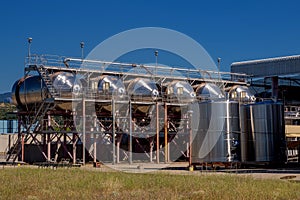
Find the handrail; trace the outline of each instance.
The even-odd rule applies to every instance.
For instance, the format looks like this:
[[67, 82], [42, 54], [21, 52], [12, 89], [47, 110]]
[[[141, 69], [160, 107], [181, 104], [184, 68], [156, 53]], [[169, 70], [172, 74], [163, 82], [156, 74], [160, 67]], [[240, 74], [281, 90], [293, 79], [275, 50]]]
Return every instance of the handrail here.
[[116, 62], [106, 61], [85, 59], [73, 58], [61, 56], [53, 55], [32, 55], [26, 58], [25, 66], [35, 65], [40, 66], [38, 65], [51, 66], [61, 68], [81, 68], [94, 70], [99, 71], [107, 71], [127, 73], [133, 70], [135, 73], [149, 74], [149, 76], [182, 76], [193, 79], [194, 78], [217, 79], [221, 78], [223, 80], [239, 80], [246, 81], [250, 76], [246, 74], [238, 73], [224, 72], [205, 70], [199, 69], [183, 68], [166, 66], [158, 65], [160, 66], [129, 63]]

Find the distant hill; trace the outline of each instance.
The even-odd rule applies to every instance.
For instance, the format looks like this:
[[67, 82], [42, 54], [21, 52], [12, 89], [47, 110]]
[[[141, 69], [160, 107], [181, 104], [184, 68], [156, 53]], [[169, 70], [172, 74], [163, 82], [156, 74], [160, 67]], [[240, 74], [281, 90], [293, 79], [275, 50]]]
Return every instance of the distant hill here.
[[12, 101], [11, 96], [11, 92], [7, 92], [7, 93], [0, 94], [0, 103], [11, 103]]

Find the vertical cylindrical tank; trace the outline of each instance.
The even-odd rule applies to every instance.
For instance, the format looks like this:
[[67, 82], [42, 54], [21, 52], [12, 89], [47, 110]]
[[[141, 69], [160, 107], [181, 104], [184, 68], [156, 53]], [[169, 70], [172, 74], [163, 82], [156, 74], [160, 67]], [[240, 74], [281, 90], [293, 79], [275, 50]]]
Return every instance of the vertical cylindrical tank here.
[[243, 123], [241, 123], [242, 135], [241, 133], [242, 151], [242, 161], [247, 162], [247, 161], [264, 162], [284, 162], [286, 159], [285, 150], [286, 150], [284, 125], [283, 104], [281, 103], [269, 101], [252, 104], [244, 105], [241, 108], [241, 118]]
[[197, 97], [201, 100], [199, 103], [199, 127], [192, 145], [192, 162], [196, 163], [209, 162], [230, 162], [239, 160], [240, 154], [239, 139], [240, 135], [239, 120], [239, 114], [238, 110], [239, 106], [239, 102], [233, 101], [225, 100], [222, 92], [219, 87], [214, 84], [210, 83], [201, 85], [196, 89]]
[[200, 102], [199, 105], [200, 114], [199, 123], [199, 128], [192, 145], [192, 158], [193, 162], [227, 162], [238, 161], [240, 156], [239, 137], [240, 137], [239, 118], [238, 108], [239, 104], [237, 102], [227, 101], [217, 101], [215, 102]]

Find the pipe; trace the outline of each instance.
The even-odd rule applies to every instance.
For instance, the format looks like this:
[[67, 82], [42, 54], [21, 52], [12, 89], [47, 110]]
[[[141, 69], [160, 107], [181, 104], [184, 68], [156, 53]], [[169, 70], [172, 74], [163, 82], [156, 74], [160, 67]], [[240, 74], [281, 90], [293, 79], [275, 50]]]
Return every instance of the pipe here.
[[69, 66], [68, 62], [72, 60], [69, 58], [65, 58], [63, 61], [64, 65], [65, 63], [66, 68], [69, 68]]
[[275, 77], [271, 77], [272, 83], [271, 87], [272, 89], [272, 98], [273, 98], [277, 99], [278, 97], [278, 76], [273, 76]]

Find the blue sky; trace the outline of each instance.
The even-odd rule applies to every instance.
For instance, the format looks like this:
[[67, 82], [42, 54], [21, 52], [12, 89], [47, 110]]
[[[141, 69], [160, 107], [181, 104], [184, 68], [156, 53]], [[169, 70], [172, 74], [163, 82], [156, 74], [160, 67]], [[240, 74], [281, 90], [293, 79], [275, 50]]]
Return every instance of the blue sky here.
[[27, 53], [27, 37], [33, 37], [32, 53], [65, 55], [80, 57], [80, 41], [85, 41], [85, 52], [92, 50], [95, 46], [112, 35], [129, 29], [141, 27], [162, 27], [172, 29], [184, 33], [197, 41], [206, 49], [213, 59], [222, 58], [221, 71], [229, 71], [230, 64], [235, 61], [300, 54], [300, 14], [299, 9], [300, 5], [299, 1], [235, 1], [231, 0], [223, 1], [158, 1], [154, 0], [150, 1], [135, 0], [129, 1], [70, 1], [66, 0], [36, 1], [31, 0], [25, 1], [10, 1], [0, 1], [0, 19], [1, 29], [0, 56], [2, 73], [0, 73], [0, 93], [10, 91], [13, 83], [24, 74], [24, 58]]

